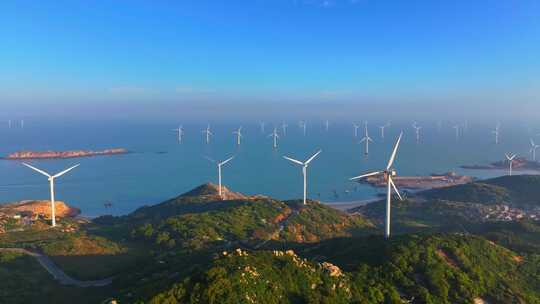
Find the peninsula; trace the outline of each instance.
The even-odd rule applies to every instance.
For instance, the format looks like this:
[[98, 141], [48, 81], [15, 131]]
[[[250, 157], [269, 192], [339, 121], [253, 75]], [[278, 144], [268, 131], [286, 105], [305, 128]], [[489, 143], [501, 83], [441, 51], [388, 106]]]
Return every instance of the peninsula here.
[[108, 149], [100, 151], [82, 150], [60, 151], [20, 151], [10, 154], [3, 159], [12, 160], [39, 159], [44, 159], [63, 158], [61, 159], [70, 158], [89, 157], [96, 156], [113, 155], [120, 154], [124, 154], [128, 153], [128, 150], [121, 148], [117, 148], [113, 149]]
[[[513, 170], [533, 170], [540, 171], [540, 162], [527, 160], [527, 159], [523, 157], [519, 157], [513, 160]], [[508, 169], [508, 161], [499, 161], [484, 165], [464, 165], [460, 167], [464, 169], [485, 170], [504, 170]]]

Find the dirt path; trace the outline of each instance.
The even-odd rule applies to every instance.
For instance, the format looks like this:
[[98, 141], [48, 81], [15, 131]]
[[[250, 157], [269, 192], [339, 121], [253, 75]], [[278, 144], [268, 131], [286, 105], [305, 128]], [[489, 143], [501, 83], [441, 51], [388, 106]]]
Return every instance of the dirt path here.
[[51, 274], [56, 281], [63, 285], [70, 285], [84, 288], [89, 287], [102, 287], [108, 285], [112, 283], [112, 278], [108, 278], [100, 280], [88, 281], [83, 281], [75, 279], [69, 276], [62, 270], [51, 260], [46, 256], [39, 253], [29, 251], [25, 249], [19, 248], [0, 248], [0, 252], [10, 252], [24, 254], [34, 257], [47, 272]]

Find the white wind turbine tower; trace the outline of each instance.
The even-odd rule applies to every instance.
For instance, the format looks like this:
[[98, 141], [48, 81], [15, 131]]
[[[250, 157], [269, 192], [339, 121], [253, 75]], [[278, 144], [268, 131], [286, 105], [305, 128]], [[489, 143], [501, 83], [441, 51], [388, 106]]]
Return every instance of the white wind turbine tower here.
[[500, 124], [497, 124], [495, 128], [492, 132], [494, 134], [495, 138], [495, 144], [498, 144], [499, 142], [499, 138]]
[[512, 176], [513, 162], [516, 156], [516, 154], [511, 154], [505, 153], [505, 156], [509, 163], [509, 175]]
[[184, 134], [183, 126], [181, 124], [177, 129], [173, 129], [177, 134], [178, 142], [181, 143], [182, 143], [183, 134]]
[[386, 209], [385, 232], [385, 237], [388, 238], [390, 237], [391, 206], [391, 201], [392, 189], [396, 193], [400, 200], [403, 200], [397, 188], [392, 179], [397, 175], [396, 171], [392, 166], [395, 159], [396, 155], [403, 133], [401, 132], [396, 142], [390, 158], [386, 168], [384, 171], [371, 172], [366, 174], [351, 178], [350, 180], [356, 180], [372, 176], [378, 175], [382, 175], [385, 180], [387, 184], [387, 192]]
[[413, 125], [414, 130], [415, 128], [416, 140], [418, 144], [420, 141], [420, 130], [423, 128], [419, 126], [415, 123]]
[[265, 131], [265, 122], [261, 121], [262, 122], [259, 122], [261, 133], [264, 133]]
[[390, 123], [389, 122], [384, 125], [379, 127], [381, 131], [381, 138], [384, 139], [385, 137], [385, 128], [390, 126]]
[[456, 141], [459, 140], [460, 127], [459, 124], [456, 125], [452, 127], [455, 129], [456, 138]]
[[236, 135], [237, 141], [237, 145], [240, 146], [241, 144], [241, 139], [243, 136], [241, 132], [242, 130], [242, 126], [240, 126], [237, 130], [232, 132], [232, 133]]
[[329, 120], [326, 120], [325, 123], [325, 129], [327, 133], [329, 130]]
[[540, 145], [536, 145], [534, 141], [532, 140], [534, 139], [530, 139], [531, 147], [531, 148], [530, 152], [532, 153], [532, 157], [533, 161], [536, 161], [536, 151], [539, 147], [540, 149]]
[[283, 135], [285, 136], [286, 135], [286, 131], [288, 126], [285, 122], [282, 122], [281, 126]]
[[201, 132], [204, 134], [205, 134], [206, 144], [209, 144], [210, 140], [210, 136], [213, 135], [213, 134], [210, 129], [210, 125], [208, 125], [206, 129]]
[[299, 123], [300, 129], [301, 127], [303, 131], [303, 135], [306, 136], [306, 125], [307, 125], [306, 121], [302, 120]]
[[55, 179], [65, 174], [79, 166], [79, 164], [78, 164], [63, 171], [54, 175], [50, 175], [50, 174], [44, 171], [34, 167], [26, 163], [22, 164], [29, 168], [48, 177], [48, 180], [50, 184], [51, 207], [51, 209], [52, 226], [56, 227], [55, 212], [55, 204], [54, 183]]
[[310, 162], [318, 156], [322, 151], [323, 150], [320, 150], [317, 152], [304, 162], [285, 156], [283, 156], [285, 159], [290, 161], [301, 166], [302, 166], [303, 182], [303, 204], [305, 205], [308, 203], [306, 202], [307, 196], [307, 168]]
[[218, 192], [220, 197], [222, 197], [222, 166], [229, 162], [230, 161], [235, 157], [233, 156], [221, 162], [220, 161], [216, 161], [208, 157], [205, 158], [211, 162], [216, 164], [218, 169]]
[[277, 132], [277, 128], [274, 128], [272, 133], [268, 135], [268, 137], [272, 137], [273, 139], [273, 148], [276, 149], [277, 147], [277, 140], [279, 137], [278, 133]]
[[365, 143], [365, 155], [368, 155], [369, 153], [369, 142], [373, 142], [373, 140], [369, 137], [368, 133], [367, 122], [365, 124], [365, 136], [361, 139], [360, 143], [366, 142]]
[[355, 123], [352, 123], [354, 129], [354, 133], [353, 133], [355, 138], [358, 137], [358, 130], [360, 126]]

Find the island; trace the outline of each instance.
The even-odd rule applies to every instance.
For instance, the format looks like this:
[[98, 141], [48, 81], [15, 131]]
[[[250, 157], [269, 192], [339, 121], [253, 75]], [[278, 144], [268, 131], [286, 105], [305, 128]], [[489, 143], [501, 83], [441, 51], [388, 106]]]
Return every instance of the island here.
[[3, 159], [12, 160], [39, 159], [48, 159], [59, 158], [63, 159], [68, 158], [72, 158], [87, 157], [98, 156], [111, 155], [124, 154], [128, 153], [128, 150], [123, 148], [117, 148], [113, 149], [108, 149], [100, 151], [82, 150], [60, 151], [19, 151], [8, 155]]
[[[426, 190], [430, 189], [441, 188], [468, 183], [473, 181], [473, 178], [469, 176], [462, 176], [452, 172], [448, 172], [443, 174], [434, 174], [427, 176], [398, 176], [393, 178], [395, 185], [399, 188], [415, 190]], [[375, 187], [386, 187], [386, 182], [383, 176], [376, 175], [378, 176], [371, 176], [358, 181], [360, 182], [369, 184]]]
[[[518, 157], [513, 160], [513, 165], [512, 163], [513, 170], [533, 170], [540, 171], [540, 162], [534, 161], [529, 160], [523, 157]], [[503, 160], [501, 161], [494, 162], [487, 165], [463, 165], [460, 167], [464, 169], [483, 170], [504, 170], [508, 169], [509, 165], [508, 161]]]

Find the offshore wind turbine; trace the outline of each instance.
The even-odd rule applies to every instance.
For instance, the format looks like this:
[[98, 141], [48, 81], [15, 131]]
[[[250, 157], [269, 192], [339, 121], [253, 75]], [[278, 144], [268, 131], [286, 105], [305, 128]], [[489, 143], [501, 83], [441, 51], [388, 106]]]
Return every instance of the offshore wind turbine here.
[[307, 125], [306, 121], [302, 120], [300, 121], [299, 122], [300, 129], [301, 127], [303, 131], [303, 135], [306, 136], [306, 125]]
[[206, 157], [206, 159], [213, 163], [217, 165], [218, 171], [218, 192], [220, 197], [222, 198], [222, 166], [226, 164], [232, 160], [233, 158], [234, 160], [234, 156], [231, 157], [223, 161], [216, 161], [208, 157]]
[[24, 120], [20, 120], [20, 126], [22, 130], [24, 127]]
[[532, 160], [535, 161], [536, 161], [536, 151], [539, 147], [540, 149], [540, 145], [535, 144], [535, 143], [531, 137], [530, 141], [531, 145], [531, 149], [530, 151], [532, 154]]
[[273, 139], [273, 148], [276, 149], [277, 147], [277, 140], [279, 137], [278, 133], [277, 132], [277, 128], [274, 128], [272, 133], [268, 135], [268, 137], [272, 137]]
[[67, 169], [61, 172], [54, 175], [50, 175], [50, 174], [44, 171], [30, 165], [26, 163], [23, 163], [23, 165], [47, 177], [50, 184], [51, 207], [52, 228], [56, 226], [55, 213], [55, 202], [54, 183], [55, 179], [65, 174], [79, 166], [79, 164], [78, 164]]
[[460, 128], [459, 124], [456, 125], [452, 127], [455, 129], [456, 138], [456, 141], [459, 140]]
[[325, 129], [327, 133], [329, 130], [329, 120], [326, 120], [325, 123]]
[[183, 126], [181, 124], [177, 129], [173, 129], [173, 131], [177, 132], [177, 136], [179, 144], [180, 143], [182, 143], [183, 134], [184, 134]]
[[282, 121], [281, 127], [282, 129], [282, 133], [285, 137], [286, 135], [286, 131], [288, 126], [287, 123], [283, 122]]
[[511, 154], [505, 153], [505, 156], [509, 163], [509, 175], [512, 176], [513, 162], [516, 156], [516, 154]]
[[201, 132], [205, 135], [205, 139], [207, 145], [208, 144], [210, 143], [210, 136], [214, 135], [213, 134], [210, 129], [210, 125], [208, 124], [207, 128]]
[[415, 123], [413, 125], [414, 130], [415, 128], [416, 140], [418, 144], [420, 141], [420, 129], [421, 131], [422, 127], [418, 126], [415, 121]]
[[492, 132], [494, 134], [495, 138], [495, 144], [498, 144], [499, 142], [500, 124], [497, 124], [495, 128]]
[[260, 122], [259, 122], [261, 133], [264, 133], [265, 131], [265, 123], [266, 122], [262, 121]]
[[242, 132], [242, 126], [240, 126], [237, 130], [232, 132], [232, 133], [236, 135], [237, 141], [237, 145], [240, 146], [241, 144], [241, 138], [243, 137]]
[[309, 163], [315, 159], [322, 151], [323, 150], [320, 150], [317, 152], [304, 162], [285, 156], [283, 156], [285, 159], [290, 161], [301, 166], [302, 166], [303, 182], [303, 204], [306, 205], [307, 203], [306, 198], [307, 200], [307, 170]]
[[373, 142], [373, 140], [369, 137], [367, 125], [367, 121], [365, 124], [365, 134], [363, 138], [361, 139], [360, 143], [366, 142], [365, 143], [365, 155], [368, 155], [369, 153], [369, 142]]
[[385, 237], [388, 238], [390, 237], [391, 213], [391, 202], [392, 190], [396, 193], [400, 200], [403, 200], [397, 188], [392, 179], [397, 176], [397, 172], [392, 166], [396, 156], [397, 152], [403, 133], [401, 132], [394, 146], [391, 156], [387, 165], [385, 169], [381, 171], [372, 172], [355, 177], [354, 177], [349, 180], [356, 180], [364, 178], [371, 176], [382, 175], [387, 184], [386, 214], [385, 227]]
[[10, 120], [12, 119], [8, 120], [8, 128], [11, 129], [12, 125], [12, 120]]
[[385, 128], [390, 126], [390, 123], [388, 122], [384, 125], [379, 127], [381, 131], [381, 138], [384, 139], [385, 137]]
[[355, 123], [352, 123], [354, 130], [354, 132], [353, 133], [355, 138], [358, 137], [358, 130], [360, 126]]

